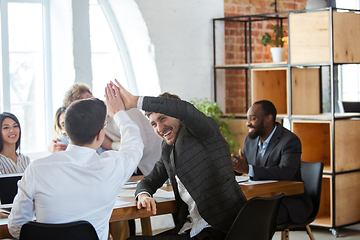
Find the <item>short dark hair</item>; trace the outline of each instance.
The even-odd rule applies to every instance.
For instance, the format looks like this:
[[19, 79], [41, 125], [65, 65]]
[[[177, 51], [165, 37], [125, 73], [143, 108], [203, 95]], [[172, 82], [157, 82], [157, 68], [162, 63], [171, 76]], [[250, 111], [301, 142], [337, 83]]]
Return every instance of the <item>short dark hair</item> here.
[[[19, 149], [21, 140], [21, 129], [19, 121], [15, 115], [11, 113], [7, 112], [2, 112], [4, 113], [0, 114], [0, 127], [2, 132], [2, 124], [5, 118], [9, 118], [13, 120], [19, 127], [19, 137], [16, 143], [15, 147], [15, 151]], [[3, 134], [0, 134], [0, 153], [3, 149], [3, 145], [2, 140], [3, 142], [2, 135]]]
[[[181, 100], [181, 99], [178, 95], [172, 94], [168, 92], [165, 92], [157, 96], [159, 97], [166, 98], [170, 98], [174, 99]], [[149, 119], [149, 116], [154, 112], [147, 112], [146, 110], [145, 114]]]
[[68, 135], [71, 141], [76, 144], [79, 145], [91, 144], [96, 136], [101, 130], [104, 126], [106, 115], [106, 107], [103, 101], [96, 98], [90, 98], [73, 102], [66, 110], [65, 115], [65, 128]]
[[256, 102], [252, 105], [259, 104], [261, 105], [261, 110], [264, 112], [265, 116], [270, 115], [274, 116], [273, 117], [273, 121], [275, 124], [276, 120], [277, 111], [274, 105], [271, 101], [265, 100], [261, 100]]

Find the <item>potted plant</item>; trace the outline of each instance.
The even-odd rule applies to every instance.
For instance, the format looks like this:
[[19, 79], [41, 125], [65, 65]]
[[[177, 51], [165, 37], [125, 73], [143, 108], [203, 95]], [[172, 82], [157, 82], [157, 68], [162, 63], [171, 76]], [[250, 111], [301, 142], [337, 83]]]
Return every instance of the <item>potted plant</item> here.
[[285, 61], [285, 50], [283, 47], [284, 43], [283, 36], [284, 38], [284, 33], [283, 26], [275, 25], [271, 25], [271, 29], [273, 30], [274, 34], [274, 38], [268, 33], [266, 31], [262, 39], [262, 45], [265, 46], [269, 45], [272, 46], [270, 50], [272, 54], [273, 62], [278, 62]]
[[223, 119], [234, 119], [235, 115], [233, 114], [232, 116], [226, 117], [223, 114], [223, 113], [220, 108], [216, 102], [212, 103], [206, 99], [197, 99], [189, 101], [195, 106], [195, 107], [206, 115], [211, 117], [218, 123], [220, 127], [220, 131], [225, 139], [228, 143], [230, 148], [230, 152], [233, 154], [238, 155], [238, 149], [240, 145], [239, 143], [235, 141], [236, 134], [232, 133], [230, 130], [230, 124], [224, 121]]

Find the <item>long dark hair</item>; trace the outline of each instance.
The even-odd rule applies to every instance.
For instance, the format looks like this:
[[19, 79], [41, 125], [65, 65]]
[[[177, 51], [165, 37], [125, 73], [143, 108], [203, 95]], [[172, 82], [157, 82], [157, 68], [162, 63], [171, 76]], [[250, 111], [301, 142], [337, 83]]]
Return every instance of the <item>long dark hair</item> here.
[[[11, 113], [7, 112], [2, 112], [4, 113], [0, 114], [0, 125], [1, 129], [0, 131], [2, 131], [2, 124], [5, 118], [9, 118], [13, 120], [19, 127], [19, 137], [17, 143], [16, 141], [15, 151], [20, 147], [21, 133], [21, 129], [19, 121], [16, 116]], [[3, 143], [2, 134], [0, 134], [0, 153], [3, 149]]]

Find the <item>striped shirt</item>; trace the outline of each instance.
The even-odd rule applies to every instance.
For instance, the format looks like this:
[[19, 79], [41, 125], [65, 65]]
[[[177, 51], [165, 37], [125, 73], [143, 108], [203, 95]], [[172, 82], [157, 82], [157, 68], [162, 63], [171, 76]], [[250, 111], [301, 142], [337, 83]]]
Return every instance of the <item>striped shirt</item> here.
[[28, 165], [30, 164], [30, 158], [24, 155], [20, 154], [19, 154], [17, 159], [17, 163], [16, 163], [9, 158], [1, 154], [0, 155], [0, 173], [3, 174], [19, 173], [23, 173]]

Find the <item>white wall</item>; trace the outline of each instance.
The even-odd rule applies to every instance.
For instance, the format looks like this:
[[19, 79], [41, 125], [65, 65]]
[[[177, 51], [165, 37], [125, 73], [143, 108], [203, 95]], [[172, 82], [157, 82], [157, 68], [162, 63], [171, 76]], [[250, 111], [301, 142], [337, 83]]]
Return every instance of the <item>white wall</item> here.
[[[213, 63], [212, 22], [213, 18], [223, 17], [224, 13], [223, 1], [215, 0], [132, 0], [121, 1], [105, 0], [112, 8], [130, 51], [147, 52], [147, 62], [142, 61], [138, 58], [132, 58], [132, 65], [135, 71], [135, 78], [139, 86], [143, 86], [138, 89], [138, 94], [154, 94], [166, 91], [177, 94], [182, 98], [188, 100], [195, 98], [207, 98], [213, 101]], [[73, 0], [53, 0], [51, 4], [52, 25], [51, 29], [53, 64], [53, 77], [54, 111], [61, 103], [63, 94], [75, 80], [75, 70], [90, 71], [88, 68], [81, 67], [78, 63], [89, 63], [89, 55], [80, 56], [77, 54], [75, 64], [73, 54], [79, 53], [72, 49], [75, 43], [71, 32], [73, 25]], [[138, 8], [145, 22], [142, 24], [134, 18], [134, 14], [128, 15], [123, 12]], [[147, 29], [150, 38], [134, 34], [134, 30], [139, 29], [145, 33]], [[161, 85], [150, 92], [148, 84]], [[140, 38], [148, 43], [141, 46], [136, 42]], [[77, 22], [83, 17], [89, 16], [76, 14]], [[151, 64], [150, 58], [155, 58], [155, 64]], [[220, 95], [224, 96], [225, 91], [221, 88]], [[129, 32], [132, 34], [130, 38], [126, 37]], [[56, 22], [56, 19], [62, 19], [62, 22]], [[123, 11], [119, 11], [121, 3]], [[225, 97], [218, 97], [219, 101]], [[91, 72], [86, 75], [91, 77]]]
[[213, 0], [135, 0], [146, 22], [151, 40], [155, 48], [155, 60], [160, 81], [161, 92], [166, 91], [177, 94], [183, 99], [189, 100], [195, 98], [205, 98], [212, 99], [213, 93], [213, 74], [212, 67], [213, 63], [212, 44], [212, 18], [224, 17], [224, 1]]

